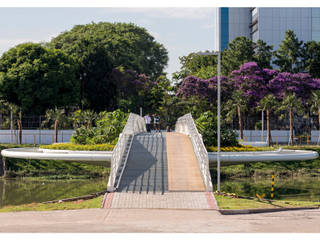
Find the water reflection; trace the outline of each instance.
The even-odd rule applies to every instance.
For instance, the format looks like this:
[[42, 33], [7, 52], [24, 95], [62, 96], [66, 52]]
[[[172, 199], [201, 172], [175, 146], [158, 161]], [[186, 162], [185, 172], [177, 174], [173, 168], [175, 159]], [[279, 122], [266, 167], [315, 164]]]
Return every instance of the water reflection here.
[[41, 202], [60, 199], [80, 196], [97, 192], [102, 191], [107, 189], [107, 179], [104, 178], [100, 179], [76, 180], [65, 180], [45, 181], [47, 180], [39, 181], [32, 181], [24, 179], [0, 179], [0, 207], [11, 205], [16, 205], [35, 202]]
[[[283, 178], [276, 178], [275, 183], [275, 199], [307, 200], [316, 201], [320, 201], [320, 177], [311, 177], [301, 176], [303, 177]], [[242, 178], [238, 179], [229, 179], [221, 182], [221, 191], [232, 193], [235, 193], [242, 196], [255, 197], [257, 193], [260, 195], [265, 193], [268, 198], [270, 197], [271, 189], [271, 178], [260, 178], [256, 179], [252, 178]]]

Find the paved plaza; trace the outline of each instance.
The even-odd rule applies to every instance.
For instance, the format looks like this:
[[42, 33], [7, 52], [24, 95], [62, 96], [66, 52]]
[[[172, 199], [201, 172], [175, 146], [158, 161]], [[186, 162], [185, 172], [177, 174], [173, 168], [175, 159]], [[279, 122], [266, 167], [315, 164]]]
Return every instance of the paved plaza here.
[[299, 233], [320, 233], [320, 210], [311, 210], [279, 212], [259, 214], [239, 215], [221, 215], [217, 210], [179, 210], [157, 209], [85, 209], [83, 210], [49, 211], [39, 212], [22, 212], [0, 213], [0, 232], [102, 232], [112, 232], [116, 233], [133, 232], [142, 232], [155, 233], [159, 232], [192, 233], [235, 233], [244, 232], [249, 233], [253, 232], [260, 233], [278, 232]]

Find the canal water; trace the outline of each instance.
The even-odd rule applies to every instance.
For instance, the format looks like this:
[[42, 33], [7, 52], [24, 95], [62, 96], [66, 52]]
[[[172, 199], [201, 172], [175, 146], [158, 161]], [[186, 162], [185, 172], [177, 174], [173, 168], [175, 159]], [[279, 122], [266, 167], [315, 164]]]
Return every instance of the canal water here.
[[[304, 176], [298, 177], [290, 177], [280, 178], [276, 177], [274, 187], [274, 199], [283, 200], [315, 201], [320, 201], [320, 177]], [[240, 196], [255, 197], [257, 193], [260, 195], [265, 194], [266, 198], [270, 198], [272, 184], [271, 175], [270, 177], [250, 178], [229, 179], [221, 182], [221, 191], [231, 193], [235, 193]], [[216, 188], [216, 184], [214, 182], [214, 188]]]
[[[107, 188], [107, 178], [101, 179], [71, 180], [39, 180], [17, 179], [0, 179], [0, 207], [11, 205], [17, 205], [36, 202], [43, 202], [47, 201], [80, 196], [106, 190]], [[320, 177], [302, 176], [303, 177], [283, 178], [275, 178], [275, 199], [292, 200], [297, 200], [320, 201]], [[251, 178], [229, 179], [221, 182], [221, 191], [231, 193], [235, 193], [241, 196], [253, 197], [257, 194], [261, 195], [266, 193], [266, 198], [270, 198], [271, 188], [271, 177], [266, 177], [262, 178]], [[215, 182], [213, 185], [216, 186]]]
[[37, 202], [42, 202], [86, 195], [106, 190], [107, 188], [107, 178], [102, 178], [100, 179], [72, 180], [38, 180], [16, 179], [0, 179], [0, 207], [11, 205], [17, 205], [30, 203]]

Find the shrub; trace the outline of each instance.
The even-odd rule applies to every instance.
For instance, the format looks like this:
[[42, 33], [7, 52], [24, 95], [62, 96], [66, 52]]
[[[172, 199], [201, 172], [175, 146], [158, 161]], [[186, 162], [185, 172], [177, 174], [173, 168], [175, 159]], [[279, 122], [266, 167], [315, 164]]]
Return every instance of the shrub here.
[[47, 149], [65, 150], [69, 150], [88, 151], [112, 151], [115, 146], [110, 144], [104, 144], [86, 145], [81, 144], [65, 143], [58, 143], [60, 144], [45, 145], [41, 145], [40, 148]]
[[[202, 134], [203, 140], [205, 145], [208, 146], [217, 146], [217, 120], [213, 113], [209, 111], [202, 113], [201, 115], [195, 122], [196, 125], [200, 134]], [[221, 145], [224, 146], [237, 146], [238, 142], [236, 138], [237, 136], [236, 132], [228, 129], [222, 124], [221, 129]]]
[[96, 127], [88, 127], [83, 126], [77, 129], [76, 130], [71, 139], [71, 142], [77, 144], [103, 144], [105, 143], [116, 144], [117, 140], [125, 125], [128, 118], [128, 114], [123, 112], [119, 109], [112, 112], [100, 112], [99, 116], [95, 122]]

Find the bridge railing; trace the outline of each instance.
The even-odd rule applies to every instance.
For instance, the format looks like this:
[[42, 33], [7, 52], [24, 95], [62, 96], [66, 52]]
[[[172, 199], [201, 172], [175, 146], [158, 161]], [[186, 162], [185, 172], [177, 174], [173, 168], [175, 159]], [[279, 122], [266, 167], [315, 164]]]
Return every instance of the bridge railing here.
[[201, 135], [198, 131], [191, 114], [190, 113], [178, 118], [178, 119], [176, 123], [175, 130], [177, 132], [182, 133], [188, 135], [191, 139], [195, 154], [196, 155], [202, 176], [207, 191], [212, 191], [212, 186], [211, 177], [209, 169], [209, 166], [208, 153], [205, 146]]
[[132, 113], [130, 113], [130, 114], [127, 121], [125, 126], [122, 132], [119, 136], [118, 141], [112, 153], [110, 172], [108, 184], [108, 191], [115, 191], [116, 179], [118, 171], [123, 159], [127, 159], [129, 152], [130, 149], [126, 149], [130, 146], [130, 139], [132, 139], [135, 134], [142, 132], [146, 132], [146, 127], [145, 123], [144, 118], [136, 114]]

